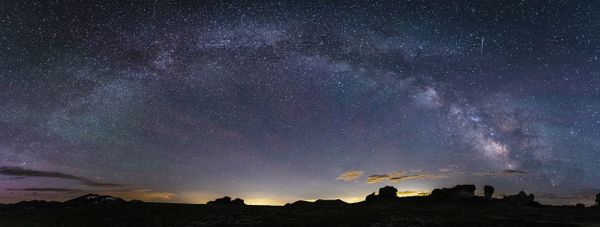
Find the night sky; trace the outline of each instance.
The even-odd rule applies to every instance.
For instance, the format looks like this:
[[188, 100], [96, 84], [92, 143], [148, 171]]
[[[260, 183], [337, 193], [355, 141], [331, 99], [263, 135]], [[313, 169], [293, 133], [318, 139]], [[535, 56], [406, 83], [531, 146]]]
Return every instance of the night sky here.
[[347, 3], [289, 1], [260, 4], [218, 1], [177, 2], [163, 1], [75, 3], [71, 1], [7, 1], [0, 1], [0, 204], [29, 199], [61, 200], [92, 192], [150, 201], [201, 203], [226, 195], [245, 199], [248, 204], [282, 204], [300, 199], [339, 198], [352, 203], [387, 184], [398, 188], [400, 195], [416, 195], [459, 184], [493, 185], [498, 196], [525, 190], [544, 203], [555, 204], [593, 203], [593, 194], [600, 192], [600, 3], [592, 1], [415, 1]]

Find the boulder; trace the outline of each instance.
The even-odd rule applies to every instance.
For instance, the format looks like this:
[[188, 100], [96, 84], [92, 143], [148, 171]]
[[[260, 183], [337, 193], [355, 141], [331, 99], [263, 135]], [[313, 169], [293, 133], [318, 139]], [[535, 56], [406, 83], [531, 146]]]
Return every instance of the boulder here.
[[456, 185], [455, 187], [451, 188], [447, 188], [437, 189], [433, 190], [430, 196], [432, 198], [436, 199], [451, 200], [466, 199], [473, 198], [475, 195], [475, 191], [476, 187], [473, 185]]

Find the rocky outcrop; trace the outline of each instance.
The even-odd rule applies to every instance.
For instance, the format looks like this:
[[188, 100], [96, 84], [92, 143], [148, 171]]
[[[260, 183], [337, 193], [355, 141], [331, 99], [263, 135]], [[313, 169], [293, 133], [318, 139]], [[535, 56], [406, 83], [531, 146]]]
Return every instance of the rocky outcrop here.
[[384, 187], [379, 189], [379, 192], [378, 197], [382, 199], [394, 199], [398, 198], [397, 193], [398, 190], [395, 188], [391, 186], [386, 186]]
[[245, 205], [244, 201], [242, 199], [238, 198], [232, 200], [231, 197], [225, 196], [226, 197], [219, 198], [212, 201], [207, 202], [207, 205]]
[[494, 192], [495, 191], [493, 187], [489, 185], [485, 185], [484, 188], [484, 198], [487, 200], [491, 200]]
[[447, 188], [437, 189], [433, 190], [429, 198], [445, 200], [450, 200], [467, 199], [475, 197], [475, 192], [474, 194], [476, 187], [473, 185], [456, 185], [455, 187], [451, 188]]
[[365, 201], [368, 202], [372, 202], [377, 200], [377, 196], [374, 192], [366, 196]]
[[596, 193], [595, 204], [598, 208], [599, 206], [600, 208], [600, 193], [598, 193], [597, 195]]

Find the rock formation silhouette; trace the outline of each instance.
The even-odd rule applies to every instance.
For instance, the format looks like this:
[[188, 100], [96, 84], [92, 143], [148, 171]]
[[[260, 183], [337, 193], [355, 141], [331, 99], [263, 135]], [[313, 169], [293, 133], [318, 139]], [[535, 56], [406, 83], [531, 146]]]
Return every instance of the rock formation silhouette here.
[[207, 202], [207, 205], [246, 205], [242, 199], [238, 198], [237, 198], [233, 200], [228, 196], [224, 196], [226, 197], [219, 198], [212, 201]]
[[494, 194], [494, 189], [493, 187], [489, 185], [485, 185], [484, 188], [484, 198], [487, 200], [491, 200], [492, 198], [493, 192]]
[[366, 203], [385, 203], [397, 201], [399, 198], [397, 195], [397, 189], [391, 186], [386, 186], [384, 187], [379, 189], [378, 194], [373, 193], [368, 195], [365, 200]]
[[398, 190], [395, 188], [391, 186], [386, 186], [384, 187], [379, 189], [379, 194], [378, 196], [383, 199], [393, 199], [398, 198], [397, 193]]
[[598, 208], [599, 206], [600, 208], [600, 193], [598, 193], [597, 195], [596, 193], [595, 204]]
[[474, 190], [475, 192], [476, 187], [473, 185], [456, 185], [455, 187], [451, 188], [434, 189], [431, 194], [430, 197], [434, 199], [448, 200], [467, 199], [475, 197]]

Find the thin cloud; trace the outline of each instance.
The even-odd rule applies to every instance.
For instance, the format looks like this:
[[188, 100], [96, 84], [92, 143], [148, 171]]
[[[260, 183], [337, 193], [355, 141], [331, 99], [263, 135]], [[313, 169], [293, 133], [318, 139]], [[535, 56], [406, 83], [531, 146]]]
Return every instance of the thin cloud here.
[[76, 180], [81, 180], [84, 179], [73, 175], [66, 174], [58, 172], [51, 172], [41, 171], [26, 169], [18, 167], [0, 167], [0, 174], [12, 176], [23, 177], [43, 177], [58, 178]]
[[507, 169], [502, 171], [497, 171], [479, 172], [474, 173], [471, 175], [478, 176], [506, 176], [504, 177], [513, 176], [522, 176], [527, 174], [527, 172], [522, 170], [515, 170]]
[[45, 171], [41, 171], [29, 169], [18, 167], [0, 167], [0, 174], [5, 175], [19, 177], [36, 177], [55, 178], [71, 180], [79, 181], [83, 185], [94, 187], [104, 187], [108, 188], [115, 187], [122, 187], [123, 185], [112, 183], [100, 182], [92, 180], [78, 176], [73, 175], [59, 172]]
[[507, 170], [509, 169], [502, 171], [503, 173], [508, 174], [527, 174], [527, 172], [526, 171], [518, 170]]
[[388, 180], [391, 182], [399, 182], [411, 180], [422, 179], [436, 180], [439, 179], [447, 178], [449, 176], [444, 175], [432, 174], [419, 174], [417, 175], [401, 176], [397, 177], [393, 177]]
[[81, 184], [88, 186], [95, 187], [104, 187], [108, 188], [115, 187], [121, 187], [124, 185], [113, 183], [106, 183], [93, 181], [87, 180], [80, 180]]
[[350, 170], [352, 171], [348, 171], [341, 174], [335, 179], [337, 180], [348, 181], [352, 181], [357, 179], [361, 177], [362, 176], [364, 172], [362, 171], [354, 170]]
[[83, 191], [79, 189], [63, 188], [8, 188], [4, 190], [11, 191], [30, 192], [53, 192], [66, 193], [81, 192]]

